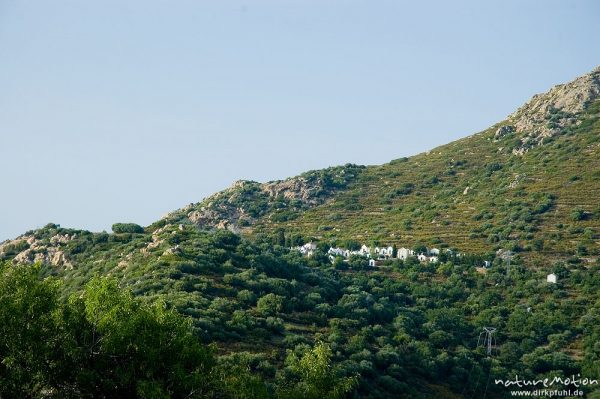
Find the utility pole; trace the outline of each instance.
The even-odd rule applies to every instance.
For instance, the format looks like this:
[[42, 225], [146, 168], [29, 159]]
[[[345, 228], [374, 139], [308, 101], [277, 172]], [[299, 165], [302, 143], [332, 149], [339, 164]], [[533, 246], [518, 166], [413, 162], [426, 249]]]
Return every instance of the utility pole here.
[[[481, 341], [483, 347], [486, 348], [486, 352], [488, 356], [491, 356], [492, 350], [495, 346], [496, 341], [494, 335], [497, 329], [493, 327], [483, 327], [483, 331], [480, 333], [477, 346], [479, 347]], [[482, 339], [483, 336], [483, 341]]]

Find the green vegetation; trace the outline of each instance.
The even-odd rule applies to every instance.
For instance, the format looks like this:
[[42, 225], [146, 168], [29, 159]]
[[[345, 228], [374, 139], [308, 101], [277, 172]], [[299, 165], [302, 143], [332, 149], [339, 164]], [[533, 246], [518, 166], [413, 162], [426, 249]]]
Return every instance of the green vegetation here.
[[[204, 232], [191, 227], [164, 225], [160, 233], [129, 235], [125, 241], [115, 235], [86, 234], [50, 225], [34, 233], [40, 243], [68, 234], [77, 237], [61, 246], [76, 268], [3, 266], [0, 288], [1, 384], [7, 395], [38, 395], [43, 391], [60, 397], [92, 395], [92, 387], [111, 397], [185, 397], [192, 389], [201, 397], [287, 398], [292, 397], [403, 397], [408, 398], [459, 397], [465, 387], [473, 397], [481, 396], [486, 386], [475, 381], [514, 375], [533, 377], [597, 372], [600, 356], [596, 343], [600, 326], [596, 319], [600, 302], [599, 264], [588, 268], [573, 258], [571, 263], [556, 263], [551, 269], [560, 277], [557, 285], [545, 283], [545, 273], [525, 267], [520, 256], [514, 256], [509, 280], [503, 262], [492, 254], [441, 258], [438, 265], [398, 261], [373, 269], [358, 257], [338, 268], [318, 249], [311, 259], [272, 243], [282, 240], [279, 233], [250, 241], [227, 231]], [[498, 327], [497, 347], [491, 360], [476, 343], [483, 325]], [[492, 268], [481, 274], [474, 269], [485, 260], [493, 260]], [[488, 393], [499, 398], [507, 392], [489, 383]], [[97, 275], [111, 275], [110, 279], [97, 279]]]
[[72, 398], [93, 397], [122, 398], [255, 398], [278, 397], [341, 398], [355, 387], [355, 378], [337, 378], [331, 364], [331, 351], [327, 345], [321, 344], [308, 351], [299, 359], [291, 353], [288, 361], [291, 378], [269, 388], [261, 379], [253, 376], [243, 367], [217, 361], [214, 348], [204, 345], [193, 334], [190, 319], [183, 317], [158, 300], [149, 305], [133, 297], [129, 290], [120, 290], [115, 280], [97, 278], [89, 282], [80, 295], [72, 295], [65, 302], [59, 299], [59, 281], [52, 279], [41, 280], [38, 267], [3, 265], [0, 269], [0, 397], [41, 397]]
[[112, 231], [117, 234], [126, 233], [137, 233], [139, 234], [144, 232], [144, 231], [143, 227], [133, 223], [116, 223], [112, 225]]
[[[514, 248], [522, 253], [524, 259], [531, 265], [542, 264], [547, 256], [565, 259], [577, 253], [578, 244], [583, 242], [592, 258], [600, 255], [600, 237], [598, 201], [600, 197], [600, 157], [598, 153], [600, 134], [600, 101], [595, 101], [579, 116], [580, 124], [565, 129], [559, 134], [521, 155], [511, 154], [512, 140], [521, 146], [521, 140], [512, 133], [496, 140], [494, 134], [500, 124], [473, 136], [436, 148], [427, 153], [394, 161], [384, 165], [367, 167], [335, 194], [334, 200], [309, 206], [293, 218], [270, 217], [268, 211], [245, 231], [249, 235], [270, 234], [283, 227], [290, 234], [301, 236], [306, 240], [355, 240], [365, 243], [377, 241], [391, 245], [411, 247], [419, 243], [460, 248], [471, 253], [481, 253], [502, 248]], [[550, 121], [565, 116], [555, 111]]]
[[[250, 181], [236, 182], [232, 187], [171, 214], [146, 228], [130, 223], [115, 223], [112, 234], [66, 229], [53, 223], [0, 245], [0, 397], [211, 398], [417, 398], [509, 397], [507, 389], [489, 382], [497, 378], [540, 379], [581, 374], [585, 378], [600, 378], [600, 205], [600, 101], [596, 100], [576, 115], [551, 108], [541, 119], [545, 134], [534, 137], [505, 121], [480, 133], [415, 156], [376, 166], [347, 165], [309, 172], [287, 180], [262, 184]], [[440, 253], [438, 264], [420, 264], [415, 258], [387, 260], [373, 268], [362, 256], [328, 259], [329, 246], [357, 249], [362, 244], [424, 250], [426, 246], [458, 251]], [[496, 344], [489, 355], [478, 341], [484, 326], [496, 327]], [[316, 251], [307, 258], [289, 247], [316, 242]], [[600, 397], [600, 386], [581, 388], [592, 397]], [[510, 274], [503, 255], [512, 251]], [[557, 275], [557, 284], [545, 281], [551, 271]]]

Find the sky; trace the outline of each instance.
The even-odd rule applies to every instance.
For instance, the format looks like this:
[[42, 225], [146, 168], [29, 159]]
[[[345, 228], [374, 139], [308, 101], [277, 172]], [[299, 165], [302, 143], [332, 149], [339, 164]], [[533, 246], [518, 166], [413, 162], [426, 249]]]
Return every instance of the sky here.
[[348, 163], [381, 164], [400, 157], [413, 155], [477, 132], [501, 120], [536, 93], [572, 79], [600, 65], [600, 2], [593, 0], [409, 1], [264, 0], [164, 1], [150, 0], [56, 1], [0, 0], [0, 242], [51, 222], [69, 227], [108, 232], [114, 222], [134, 222], [146, 226], [170, 211], [200, 200], [240, 179], [263, 181], [287, 178], [308, 170]]

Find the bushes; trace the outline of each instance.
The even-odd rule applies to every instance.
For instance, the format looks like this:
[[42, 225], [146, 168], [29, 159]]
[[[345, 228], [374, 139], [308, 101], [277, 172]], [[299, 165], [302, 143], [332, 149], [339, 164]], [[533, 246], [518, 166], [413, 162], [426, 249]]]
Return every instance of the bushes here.
[[412, 192], [415, 186], [414, 184], [410, 183], [404, 183], [398, 188], [388, 193], [387, 196], [389, 198], [396, 198], [408, 195]]
[[284, 298], [285, 297], [271, 293], [260, 298], [257, 302], [257, 310], [261, 313], [265, 315], [273, 315], [283, 310]]
[[135, 233], [139, 234], [144, 233], [144, 229], [140, 225], [133, 223], [116, 223], [112, 225], [112, 231], [116, 234], [131, 233], [131, 234]]
[[[182, 233], [174, 226], [158, 234], [165, 244], [148, 253], [137, 252], [149, 242], [148, 235], [134, 236], [132, 242], [100, 244], [103, 251], [85, 248], [90, 257], [72, 270], [58, 271], [77, 293], [66, 306], [52, 295], [61, 287], [36, 288], [35, 283], [16, 290], [15, 279], [0, 281], [0, 396], [39, 396], [36, 387], [57, 387], [59, 380], [79, 390], [75, 393], [56, 391], [58, 396], [82, 396], [92, 384], [99, 384], [104, 396], [149, 396], [163, 393], [166, 387], [190, 384], [186, 376], [196, 373], [205, 377], [203, 396], [236, 397], [316, 397], [314, 387], [321, 386], [319, 372], [311, 375], [296, 367], [305, 355], [312, 366], [326, 370], [337, 381], [361, 372], [355, 397], [391, 397], [402, 388], [393, 381], [401, 381], [413, 389], [406, 397], [433, 397], [425, 380], [435, 377], [445, 389], [458, 394], [470, 368], [478, 369], [476, 343], [481, 325], [498, 326], [500, 345], [512, 344], [513, 353], [505, 353], [510, 360], [493, 365], [505, 375], [526, 372], [522, 357], [550, 339], [557, 352], [591, 336], [597, 339], [595, 319], [589, 322], [583, 334], [577, 325], [590, 307], [581, 305], [583, 300], [593, 305], [598, 299], [598, 270], [579, 265], [565, 265], [571, 274], [560, 276], [560, 290], [551, 290], [544, 281], [545, 276], [522, 266], [517, 256], [512, 259], [510, 284], [505, 284], [505, 269], [497, 257], [485, 275], [474, 272], [474, 266], [495, 258], [494, 252], [484, 255], [443, 255], [437, 265], [422, 265], [412, 256], [400, 267], [359, 270], [364, 259], [356, 258], [338, 264], [353, 267], [348, 271], [335, 270], [323, 252], [308, 259], [266, 240], [253, 242], [226, 231], [210, 232], [187, 229]], [[182, 341], [166, 332], [192, 337], [199, 342], [216, 341], [228, 360], [220, 363], [204, 345], [199, 348], [207, 353], [206, 362], [195, 372], [193, 361], [178, 361]], [[14, 317], [30, 306], [16, 307], [13, 292], [30, 301], [41, 298], [31, 312], [49, 315], [30, 319], [44, 335], [25, 329], [24, 317]], [[134, 290], [143, 302], [119, 290], [111, 280], [96, 280], [81, 295], [80, 286], [93, 275], [108, 273]], [[194, 319], [193, 333], [180, 326], [166, 307], [153, 303], [158, 300]], [[13, 357], [23, 364], [19, 375], [11, 370], [12, 386], [31, 390], [5, 393], [7, 366]], [[495, 234], [503, 245], [518, 228], [497, 223], [481, 234]], [[13, 347], [20, 330], [36, 339], [20, 348], [26, 356], [11, 355], [6, 349]], [[594, 366], [599, 354], [591, 339], [581, 348], [590, 368]], [[181, 255], [161, 255], [171, 236], [177, 236]], [[311, 345], [321, 340], [332, 352], [320, 360]], [[103, 338], [94, 345], [94, 357], [88, 354], [92, 328]], [[250, 350], [262, 360], [235, 357], [236, 352]], [[296, 352], [296, 360], [283, 367], [286, 350]], [[183, 372], [174, 376], [167, 375], [159, 363]], [[329, 388], [322, 389], [318, 397], [335, 397]], [[155, 349], [157, 339], [166, 342], [164, 350]], [[180, 392], [174, 389], [166, 394], [177, 398]], [[554, 336], [568, 329], [573, 335]], [[29, 345], [40, 355], [31, 357]], [[126, 266], [116, 266], [121, 259], [128, 261]], [[573, 366], [559, 359], [557, 365]], [[104, 379], [114, 388], [101, 385]], [[40, 362], [49, 367], [33, 367]], [[115, 364], [114, 355], [123, 362]], [[471, 396], [483, 396], [480, 390]], [[492, 391], [494, 398], [502, 394]]]
[[340, 375], [340, 370], [333, 366], [332, 361], [332, 352], [329, 346], [320, 342], [312, 349], [306, 350], [300, 357], [294, 353], [290, 353], [286, 360], [286, 364], [292, 374], [297, 378], [297, 382], [293, 385], [287, 386], [278, 392], [278, 397], [283, 398], [330, 399], [336, 399], [345, 397], [357, 384], [357, 379], [355, 376], [349, 377], [344, 377]]
[[581, 221], [586, 219], [587, 218], [587, 214], [584, 210], [580, 208], [577, 208], [573, 210], [570, 215], [571, 216], [571, 220], [576, 221]]

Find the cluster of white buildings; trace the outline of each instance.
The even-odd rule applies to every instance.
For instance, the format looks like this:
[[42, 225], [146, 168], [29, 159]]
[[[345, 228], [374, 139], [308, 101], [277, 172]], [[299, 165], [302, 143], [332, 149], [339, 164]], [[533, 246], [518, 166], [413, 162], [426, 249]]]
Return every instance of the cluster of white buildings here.
[[[420, 262], [437, 263], [439, 260], [440, 249], [436, 248], [427, 249], [426, 253], [420, 253], [416, 254], [413, 250], [403, 247], [397, 249], [394, 257], [394, 249], [392, 246], [382, 247], [377, 247], [371, 248], [363, 244], [359, 250], [351, 250], [338, 247], [330, 247], [327, 253], [331, 261], [340, 256], [346, 260], [353, 255], [361, 256], [369, 259], [369, 264], [374, 266], [376, 260], [396, 259], [405, 260], [411, 257], [416, 257]], [[306, 256], [312, 256], [317, 247], [313, 242], [293, 248]], [[451, 253], [451, 250], [447, 249], [446, 251]]]
[[[395, 257], [394, 254], [394, 248], [390, 246], [384, 247], [377, 247], [373, 248], [363, 245], [357, 250], [351, 250], [338, 247], [330, 247], [327, 253], [332, 263], [336, 258], [341, 257], [346, 261], [353, 255], [361, 256], [367, 258], [370, 266], [375, 266], [377, 260], [396, 259], [405, 260], [411, 257], [416, 257], [419, 262], [426, 263], [436, 263], [439, 261], [440, 249], [436, 248], [427, 249], [426, 253], [420, 253], [416, 254], [413, 250], [404, 247], [397, 249]], [[294, 248], [303, 255], [308, 257], [312, 256], [314, 252], [317, 248], [316, 244], [311, 242]], [[557, 275], [552, 273], [547, 275], [546, 282], [552, 284], [557, 284]], [[484, 261], [482, 270], [492, 267], [492, 261]], [[445, 249], [446, 253], [452, 254], [452, 250]], [[457, 256], [462, 255], [458, 252]]]

